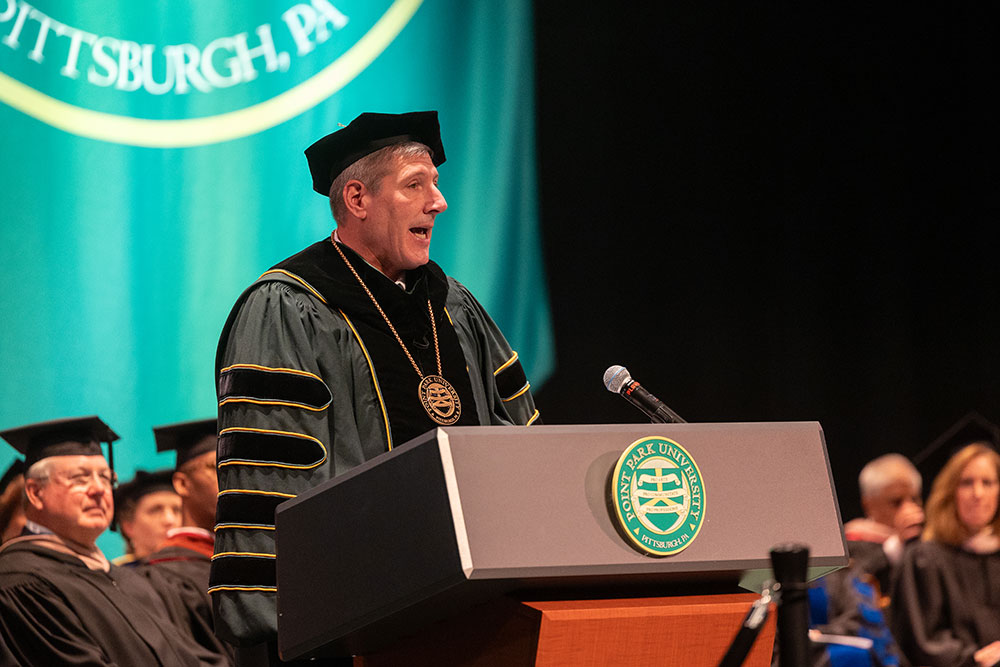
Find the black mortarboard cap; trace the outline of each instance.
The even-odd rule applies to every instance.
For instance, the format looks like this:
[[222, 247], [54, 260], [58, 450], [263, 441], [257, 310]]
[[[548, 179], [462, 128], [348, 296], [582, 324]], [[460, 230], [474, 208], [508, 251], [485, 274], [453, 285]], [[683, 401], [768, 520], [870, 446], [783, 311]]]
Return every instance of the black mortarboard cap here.
[[313, 181], [313, 190], [327, 197], [333, 182], [342, 171], [358, 160], [380, 149], [394, 144], [413, 141], [426, 145], [432, 152], [432, 163], [437, 167], [446, 160], [441, 138], [437, 111], [422, 111], [399, 114], [363, 113], [346, 126], [318, 140], [305, 151]]
[[98, 417], [94, 416], [54, 420], [22, 426], [0, 432], [0, 436], [25, 456], [25, 469], [29, 468], [35, 463], [50, 456], [67, 455], [103, 455], [100, 443], [107, 442], [109, 447], [109, 465], [112, 461], [111, 443], [120, 437]]
[[934, 479], [951, 457], [966, 445], [976, 442], [984, 442], [996, 449], [1000, 448], [1000, 426], [990, 421], [975, 411], [970, 411], [946, 430], [913, 458], [913, 462], [923, 477], [926, 485]]
[[24, 461], [16, 457], [0, 479], [0, 496], [4, 493], [17, 476], [22, 475], [25, 470]]
[[160, 491], [169, 491], [176, 494], [172, 482], [173, 470], [166, 469], [152, 472], [137, 470], [133, 479], [126, 483], [121, 484], [114, 490], [114, 499], [115, 515], [112, 525], [116, 531], [118, 528], [121, 511], [136, 503], [145, 495]]
[[217, 445], [217, 422], [215, 418], [206, 419], [160, 426], [153, 428], [157, 451], [161, 452], [175, 450], [176, 454], [176, 467], [179, 468], [192, 459], [215, 449]]

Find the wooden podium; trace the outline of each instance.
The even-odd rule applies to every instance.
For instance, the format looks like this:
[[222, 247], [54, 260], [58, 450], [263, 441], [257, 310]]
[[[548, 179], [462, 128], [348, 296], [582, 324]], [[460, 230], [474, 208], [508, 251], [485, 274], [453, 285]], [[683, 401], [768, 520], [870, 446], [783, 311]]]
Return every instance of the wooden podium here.
[[[388, 649], [355, 659], [355, 665], [367, 667], [474, 665], [481, 667], [592, 667], [649, 665], [714, 666], [722, 658], [752, 602], [758, 597], [754, 594], [720, 594], [716, 595], [598, 600], [561, 600], [518, 603], [507, 598], [496, 604], [471, 609], [474, 613], [425, 626], [417, 637], [404, 638]], [[755, 667], [769, 667], [776, 626], [772, 615], [744, 664]]]
[[[358, 665], [582, 665], [643, 664], [714, 665], [722, 657], [756, 595], [740, 591], [740, 585], [753, 591], [770, 576], [769, 549], [782, 542], [801, 542], [810, 546], [810, 579], [847, 565], [847, 552], [821, 428], [816, 422], [788, 423], [489, 427], [441, 427], [278, 506], [276, 526], [279, 650], [284, 659], [354, 655]], [[666, 437], [684, 447], [698, 465], [704, 484], [704, 522], [698, 536], [681, 553], [658, 559], [639, 552], [620, 533], [610, 504], [611, 474], [621, 453], [635, 441], [648, 436]], [[773, 616], [746, 664], [770, 664]]]

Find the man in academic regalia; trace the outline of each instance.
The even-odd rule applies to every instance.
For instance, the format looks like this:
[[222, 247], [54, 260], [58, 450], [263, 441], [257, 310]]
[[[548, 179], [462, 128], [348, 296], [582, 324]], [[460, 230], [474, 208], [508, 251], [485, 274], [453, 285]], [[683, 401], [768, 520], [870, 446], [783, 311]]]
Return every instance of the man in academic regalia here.
[[856, 569], [876, 579], [882, 595], [889, 595], [893, 570], [900, 560], [906, 543], [919, 537], [925, 520], [921, 495], [922, 487], [922, 476], [910, 460], [896, 452], [880, 456], [866, 464], [859, 475], [859, 484], [865, 516], [847, 522], [844, 528]]
[[0, 545], [0, 664], [33, 665], [107, 664], [128, 665], [227, 665], [227, 659], [209, 654], [171, 621], [164, 603], [145, 579], [129, 570], [112, 565], [96, 545], [96, 539], [108, 526], [112, 517], [115, 476], [101, 450], [100, 442], [110, 443], [119, 437], [96, 416], [47, 422], [4, 431], [0, 435], [25, 456], [26, 527], [22, 536]]
[[527, 425], [539, 418], [520, 361], [496, 325], [471, 293], [428, 258], [436, 219], [448, 206], [438, 186], [438, 168], [445, 160], [436, 111], [399, 114], [365, 113], [306, 149], [314, 190], [328, 199], [337, 225], [332, 235], [268, 270], [238, 299], [222, 332], [217, 358], [219, 425], [218, 459], [220, 488], [211, 590], [219, 635], [248, 649], [239, 656], [268, 653], [273, 661], [276, 635], [274, 528], [275, 505], [436, 427], [447, 425]]
[[217, 419], [201, 420], [161, 426], [153, 428], [158, 452], [176, 451], [176, 467], [172, 477], [173, 489], [182, 499], [182, 522], [180, 526], [169, 530], [159, 548], [138, 564], [136, 571], [146, 576], [158, 591], [166, 587], [177, 594], [182, 602], [182, 612], [198, 641], [215, 652], [231, 655], [232, 649], [215, 635], [210, 598], [208, 594], [210, 565], [214, 547], [213, 533], [218, 486], [216, 468]]
[[[905, 543], [917, 537], [924, 521], [921, 497], [921, 476], [909, 460], [898, 454], [886, 454], [871, 461], [863, 468], [858, 478], [865, 517], [849, 521], [844, 527], [851, 559], [849, 567], [812, 582], [809, 593], [811, 627], [828, 635], [861, 637], [872, 641], [871, 656], [878, 665], [891, 666], [901, 664], [901, 652], [890, 631], [883, 609], [887, 606], [893, 568], [899, 562]], [[846, 653], [856, 652], [853, 648], [837, 646], [836, 651]]]

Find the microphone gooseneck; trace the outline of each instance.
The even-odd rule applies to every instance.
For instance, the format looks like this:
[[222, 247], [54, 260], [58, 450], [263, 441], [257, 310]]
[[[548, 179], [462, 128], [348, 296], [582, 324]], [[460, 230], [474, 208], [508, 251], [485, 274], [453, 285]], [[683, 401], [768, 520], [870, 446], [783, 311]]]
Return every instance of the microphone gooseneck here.
[[686, 423], [686, 421], [678, 415], [661, 401], [643, 388], [639, 383], [632, 378], [625, 367], [618, 365], [613, 365], [604, 372], [604, 383], [606, 388], [613, 393], [618, 393], [649, 417], [653, 423]]

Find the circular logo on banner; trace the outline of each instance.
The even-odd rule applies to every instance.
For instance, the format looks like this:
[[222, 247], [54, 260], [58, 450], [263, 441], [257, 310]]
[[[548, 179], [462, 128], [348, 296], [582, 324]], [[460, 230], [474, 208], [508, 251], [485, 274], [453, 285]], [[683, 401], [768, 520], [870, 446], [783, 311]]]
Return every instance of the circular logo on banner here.
[[676, 442], [664, 437], [653, 436], [637, 440], [623, 452], [614, 470], [611, 489], [612, 501], [620, 527], [635, 547], [652, 556], [668, 556], [682, 551], [696, 538], [703, 523], [705, 510], [705, 490], [700, 471], [688, 452]]
[[[424, 0], [394, 0], [355, 41], [337, 45], [344, 50], [313, 75], [276, 93], [270, 92], [248, 105], [206, 115], [177, 118], [150, 118], [89, 108], [78, 101], [94, 91], [114, 92], [122, 103], [131, 95], [172, 98], [154, 108], [173, 109], [192, 96], [212, 94], [288, 71], [294, 61], [310, 55], [323, 42], [335, 42], [334, 34], [351, 25], [351, 19], [326, 0], [293, 3], [258, 26], [246, 26], [240, 33], [220, 35], [204, 44], [181, 42], [163, 45], [98, 34], [70, 24], [62, 17], [46, 15], [23, 0], [0, 0], [0, 32], [6, 59], [0, 68], [0, 102], [61, 130], [97, 140], [144, 147], [165, 148], [198, 146], [236, 139], [267, 130], [320, 104], [353, 80], [373, 62], [404, 29]], [[14, 61], [33, 64], [27, 71], [50, 74], [39, 82], [63, 81], [72, 101], [62, 100], [4, 70]], [[253, 95], [235, 95], [234, 99], [255, 99]], [[190, 106], [202, 109], [203, 101], [194, 101]], [[188, 20], [182, 8], [176, 12]], [[125, 104], [127, 110], [137, 105]]]

